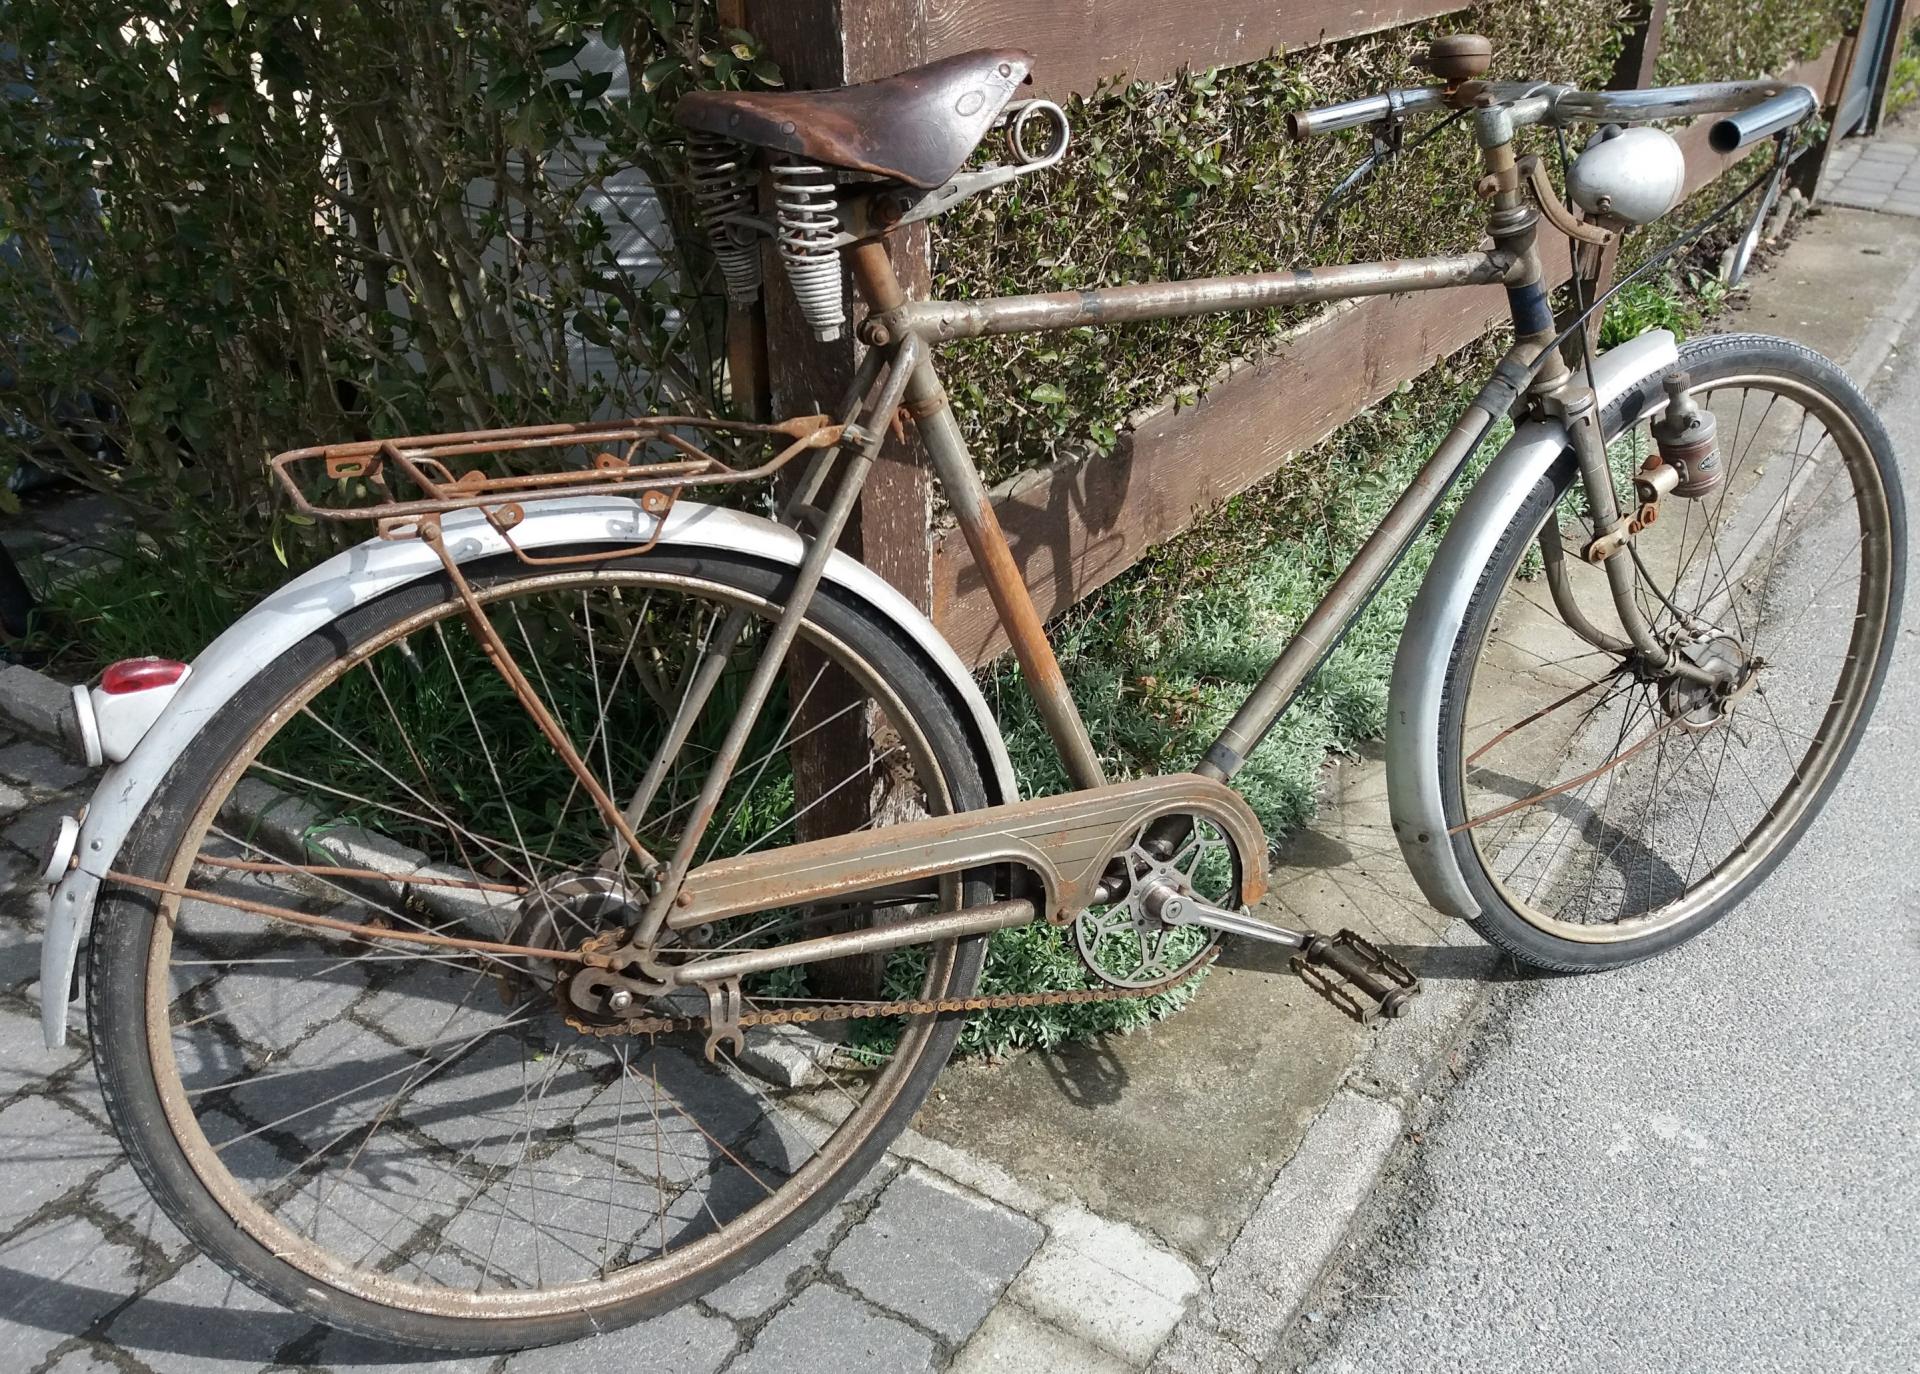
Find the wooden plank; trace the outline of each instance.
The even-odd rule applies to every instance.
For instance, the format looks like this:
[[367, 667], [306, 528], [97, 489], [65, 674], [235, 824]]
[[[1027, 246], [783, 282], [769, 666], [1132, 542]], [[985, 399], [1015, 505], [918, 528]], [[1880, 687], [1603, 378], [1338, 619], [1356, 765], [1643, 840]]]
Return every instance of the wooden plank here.
[[984, 47], [1011, 47], [1034, 53], [1036, 91], [1049, 96], [1091, 92], [1104, 77], [1163, 80], [1183, 70], [1240, 64], [1282, 51], [1386, 29], [1464, 9], [1459, 0], [1384, 0], [1376, 5], [1356, 5], [1335, 0], [1292, 0], [1284, 5], [1234, 0], [1020, 0], [925, 0], [924, 25], [927, 60]]
[[[745, 0], [748, 23], [781, 67], [790, 88], [826, 88], [906, 69], [924, 61], [919, 41], [919, 0]], [[861, 693], [845, 674], [802, 645], [787, 666], [788, 688], [797, 704], [792, 759], [801, 840], [846, 833], [868, 822], [869, 787], [843, 784], [857, 760], [872, 754], [866, 713], [843, 709]], [[931, 603], [932, 556], [928, 536], [932, 500], [930, 472], [916, 444], [888, 439], [839, 546], [878, 573], [923, 610]], [[838, 341], [817, 342], [800, 313], [777, 255], [770, 244], [765, 251], [766, 360], [774, 414], [834, 413], [850, 385], [857, 360], [851, 283], [842, 269], [851, 320]], [[826, 961], [813, 970], [814, 987], [825, 996], [856, 998], [878, 995], [886, 955]], [[925, 293], [929, 273], [925, 227], [897, 235], [891, 246], [895, 267], [910, 291]]]
[[[1236, 493], [1277, 472], [1293, 454], [1311, 446], [1405, 382], [1507, 317], [1504, 295], [1498, 286], [1420, 295], [1376, 298], [1327, 314], [1282, 351], [1240, 368], [1186, 410], [1160, 412], [1137, 428], [1115, 453], [1034, 472], [996, 499], [996, 511], [1042, 615], [1052, 616], [1076, 603]], [[961, 656], [977, 666], [990, 662], [1008, 647], [958, 532], [946, 530], [936, 540], [933, 571], [933, 618]], [[1688, 156], [1688, 190], [1697, 189], [1741, 159], [1714, 154], [1705, 144], [1710, 121], [1699, 120], [1678, 136]], [[1789, 78], [1823, 90], [1834, 47], [1790, 69]], [[1567, 274], [1564, 240], [1542, 228], [1550, 279], [1557, 285]]]
[[1662, 44], [1669, 6], [1668, 0], [1637, 0], [1629, 18], [1630, 28], [1609, 84], [1610, 89], [1633, 89], [1651, 85]]
[[[1502, 287], [1481, 287], [1425, 295], [1378, 298], [1335, 309], [1285, 349], [1242, 368], [1184, 410], [1160, 412], [1138, 427], [1114, 453], [1038, 472], [996, 501], [996, 512], [1043, 617], [1064, 610], [1136, 563], [1150, 548], [1180, 532], [1227, 499], [1280, 469], [1292, 455], [1318, 442], [1401, 384], [1477, 337], [1508, 314]], [[958, 532], [946, 531], [937, 540], [934, 562], [934, 619], [965, 660], [978, 667], [1008, 647]]]

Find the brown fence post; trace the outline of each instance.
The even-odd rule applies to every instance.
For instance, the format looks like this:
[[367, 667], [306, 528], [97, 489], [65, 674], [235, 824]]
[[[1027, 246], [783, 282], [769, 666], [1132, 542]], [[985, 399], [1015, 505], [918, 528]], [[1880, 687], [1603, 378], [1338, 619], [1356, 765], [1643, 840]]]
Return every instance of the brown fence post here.
[[[920, 0], [744, 0], [748, 27], [778, 63], [788, 86], [805, 90], [886, 76], [917, 64], [921, 47]], [[795, 805], [803, 811], [799, 838], [845, 833], [868, 820], [869, 790], [852, 784], [830, 791], [849, 774], [849, 759], [869, 750], [868, 723], [856, 712], [834, 719], [855, 693], [852, 685], [836, 673], [807, 689], [822, 665], [810, 655], [797, 654], [789, 678], [790, 691], [807, 696], [794, 728]], [[875, 465], [841, 547], [883, 577], [923, 611], [931, 607], [931, 475], [916, 446], [891, 438]], [[774, 414], [787, 415], [833, 411], [850, 382], [857, 359], [851, 324], [838, 341], [819, 343], [802, 319], [777, 259], [769, 248], [764, 296], [769, 397]], [[885, 955], [815, 965], [814, 982], [824, 996], [865, 997], [877, 992]], [[896, 234], [891, 245], [896, 270], [910, 293], [924, 296], [929, 281], [925, 226]]]

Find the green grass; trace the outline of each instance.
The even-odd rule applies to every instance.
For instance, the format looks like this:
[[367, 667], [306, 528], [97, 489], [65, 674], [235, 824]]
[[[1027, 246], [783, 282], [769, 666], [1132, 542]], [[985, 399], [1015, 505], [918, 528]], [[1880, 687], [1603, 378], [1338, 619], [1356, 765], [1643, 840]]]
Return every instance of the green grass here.
[[1884, 114], [1887, 120], [1894, 119], [1920, 100], [1920, 26], [1909, 32], [1905, 45], [1896, 59], [1890, 75]]

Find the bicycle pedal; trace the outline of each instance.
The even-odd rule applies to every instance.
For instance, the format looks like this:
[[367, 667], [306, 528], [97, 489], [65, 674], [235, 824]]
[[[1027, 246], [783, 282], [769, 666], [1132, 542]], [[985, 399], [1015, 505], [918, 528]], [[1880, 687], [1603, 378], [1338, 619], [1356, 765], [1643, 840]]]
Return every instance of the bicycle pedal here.
[[1411, 969], [1350, 929], [1343, 929], [1332, 936], [1316, 935], [1289, 961], [1302, 980], [1362, 1025], [1381, 1017], [1394, 1018], [1404, 1015], [1421, 986], [1418, 978]]

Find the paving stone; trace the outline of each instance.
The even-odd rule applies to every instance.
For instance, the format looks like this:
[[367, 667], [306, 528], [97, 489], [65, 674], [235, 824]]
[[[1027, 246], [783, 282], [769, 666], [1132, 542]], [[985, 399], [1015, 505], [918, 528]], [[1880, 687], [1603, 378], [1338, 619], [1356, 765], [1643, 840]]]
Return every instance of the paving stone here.
[[0, 820], [9, 817], [26, 808], [30, 800], [29, 793], [16, 783], [0, 777]]
[[545, 1158], [523, 1160], [463, 1207], [443, 1229], [444, 1239], [483, 1261], [482, 1270], [526, 1284], [594, 1279], [635, 1243], [641, 1256], [657, 1252], [666, 1200], [648, 1180], [572, 1145], [564, 1145]]
[[506, 1374], [637, 1374], [710, 1374], [721, 1367], [731, 1355], [739, 1339], [730, 1323], [684, 1306], [658, 1318], [597, 1337], [511, 1356], [505, 1367]]
[[1097, 1345], [1139, 1366], [1145, 1364], [1175, 1327], [1199, 1281], [1183, 1261], [1154, 1246], [1132, 1228], [1098, 1218], [1080, 1208], [1059, 1207], [1045, 1217], [1050, 1234], [1047, 1242], [1007, 1295], [1075, 1337]]
[[882, 1306], [913, 1319], [957, 1344], [971, 1334], [1044, 1239], [1045, 1233], [1034, 1221], [997, 1205], [939, 1186], [925, 1173], [911, 1168], [886, 1189], [872, 1213], [850, 1232], [829, 1258], [829, 1267], [856, 1290]]
[[934, 1342], [904, 1323], [880, 1314], [838, 1290], [823, 1284], [811, 1286], [760, 1329], [750, 1349], [730, 1367], [729, 1374], [900, 1374], [933, 1368]]
[[574, 1123], [603, 1091], [606, 1065], [599, 1050], [566, 1031], [567, 1039], [547, 1038], [528, 1043], [511, 1030], [490, 1037], [468, 1054], [434, 1075], [409, 1094], [402, 1110], [407, 1121], [446, 1146], [480, 1164], [513, 1163], [528, 1147], [587, 1131]]
[[883, 1165], [872, 1170], [849, 1194], [847, 1198], [787, 1245], [747, 1271], [705, 1296], [707, 1304], [735, 1319], [747, 1320], [764, 1314], [786, 1298], [795, 1276], [820, 1260], [849, 1209], [862, 1206], [873, 1194], [892, 1180], [897, 1170]]
[[280, 1348], [310, 1332], [314, 1322], [291, 1313], [231, 1277], [212, 1260], [199, 1255], [174, 1275], [116, 1315], [106, 1332], [109, 1341], [158, 1374], [199, 1374], [203, 1371], [255, 1371], [272, 1362]]
[[122, 1163], [93, 1186], [88, 1195], [97, 1207], [125, 1225], [140, 1243], [158, 1250], [170, 1261], [177, 1261], [192, 1249], [192, 1244], [162, 1211], [130, 1164]]
[[369, 1339], [327, 1328], [314, 1353], [309, 1356], [306, 1367], [336, 1371], [340, 1374], [480, 1374], [491, 1369], [496, 1357], [485, 1355], [460, 1358]]
[[609, 1144], [616, 1136], [623, 1141], [622, 1152], [637, 1149], [647, 1157], [645, 1168], [657, 1168], [667, 1185], [679, 1185], [706, 1174], [757, 1129], [767, 1116], [765, 1099], [751, 1087], [675, 1048], [660, 1046], [633, 1060], [631, 1072], [608, 1083], [574, 1125], [575, 1137], [584, 1147], [604, 1155], [612, 1154]]
[[30, 668], [18, 664], [0, 666], [0, 714], [14, 724], [50, 741], [62, 739], [63, 723], [71, 712], [71, 696], [67, 686]]
[[38, 884], [33, 861], [13, 851], [0, 848], [0, 990], [16, 990], [38, 978], [47, 894]]
[[91, 1348], [83, 1347], [70, 1351], [64, 1355], [50, 1367], [48, 1374], [124, 1374], [123, 1367], [112, 1363]]
[[410, 1049], [429, 1051], [438, 1046], [441, 1053], [499, 1021], [502, 1012], [496, 981], [485, 968], [455, 969], [437, 963], [413, 967], [357, 1010], [356, 1014]]
[[68, 540], [93, 543], [110, 542], [117, 532], [134, 529], [134, 514], [123, 502], [102, 493], [64, 496], [58, 503], [38, 509], [35, 513], [35, 524]]
[[55, 798], [16, 814], [0, 825], [0, 839], [13, 846], [33, 860], [43, 862], [52, 836], [62, 817], [73, 813], [79, 804], [67, 796]]
[[[47, 1050], [37, 1014], [22, 1006], [0, 1006], [0, 1101], [24, 1090], [38, 1090], [49, 1077], [71, 1067], [84, 1057], [85, 1051], [72, 1042], [56, 1050]], [[38, 939], [32, 945], [36, 975], [38, 958]]]
[[0, 1245], [0, 1370], [27, 1370], [68, 1338], [85, 1333], [136, 1290], [133, 1252], [112, 1244], [89, 1220], [68, 1215], [42, 1223]]
[[948, 1367], [949, 1374], [1026, 1374], [1042, 1368], [1052, 1374], [1127, 1374], [1134, 1366], [1064, 1333], [1013, 1303], [1000, 1303]]
[[406, 1080], [407, 1074], [418, 1072], [417, 1062], [381, 1042], [363, 1027], [347, 1020], [329, 1023], [293, 1049], [248, 1067], [209, 1036], [175, 1037], [176, 1052], [195, 1056], [182, 1064], [182, 1080], [197, 1089], [238, 1080], [230, 1095], [233, 1104], [258, 1125], [280, 1127], [290, 1134], [322, 1140], [351, 1125], [370, 1120]]
[[[238, 966], [225, 977], [205, 1010], [218, 1016], [247, 1042], [287, 1052], [321, 1026], [338, 1020], [365, 989], [364, 978], [354, 969], [340, 969], [327, 976], [325, 963], [319, 963], [315, 976], [293, 977], [277, 966]], [[302, 941], [280, 947], [287, 957], [322, 957], [331, 953], [322, 943]], [[353, 1028], [370, 1048], [376, 1042], [370, 1033]]]
[[118, 1156], [119, 1148], [110, 1135], [49, 1098], [37, 1095], [22, 1098], [0, 1112], [0, 1155], [9, 1163], [9, 1184], [0, 1190], [0, 1232], [11, 1230], [40, 1210], [74, 1192], [90, 1178], [108, 1168]]
[[22, 740], [0, 748], [0, 775], [39, 791], [56, 791], [74, 788], [88, 776], [88, 770], [45, 744], [33, 741]]

